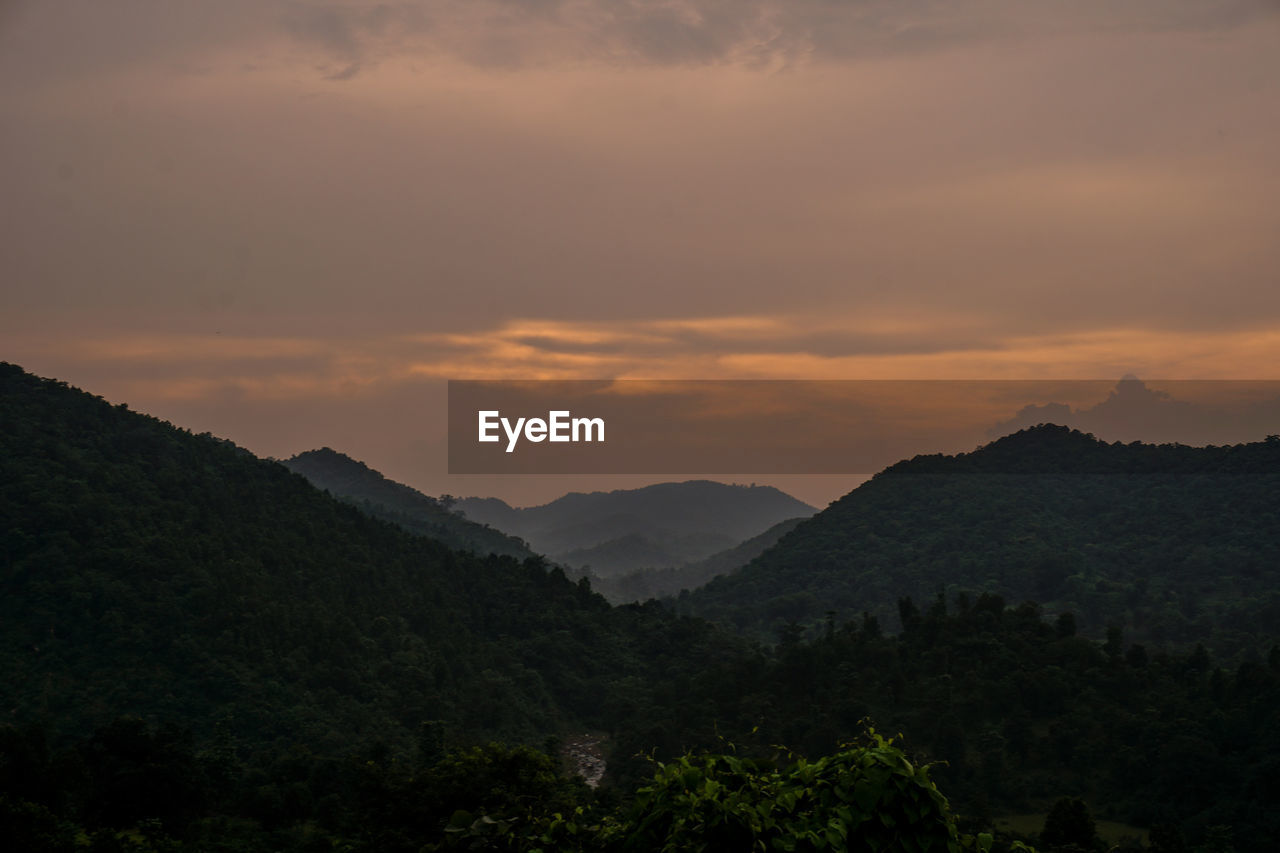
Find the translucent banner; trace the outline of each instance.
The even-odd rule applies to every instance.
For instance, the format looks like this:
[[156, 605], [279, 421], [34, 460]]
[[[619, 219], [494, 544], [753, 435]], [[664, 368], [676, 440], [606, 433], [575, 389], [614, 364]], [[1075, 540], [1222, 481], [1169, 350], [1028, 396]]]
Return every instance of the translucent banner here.
[[1227, 445], [1258, 440], [1280, 432], [1280, 381], [1155, 380], [1087, 381], [974, 380], [720, 381], [703, 380], [497, 381], [449, 381], [449, 473], [454, 474], [850, 474], [867, 475], [916, 454], [964, 452], [1022, 428], [1048, 422], [1073, 427], [1108, 441]]

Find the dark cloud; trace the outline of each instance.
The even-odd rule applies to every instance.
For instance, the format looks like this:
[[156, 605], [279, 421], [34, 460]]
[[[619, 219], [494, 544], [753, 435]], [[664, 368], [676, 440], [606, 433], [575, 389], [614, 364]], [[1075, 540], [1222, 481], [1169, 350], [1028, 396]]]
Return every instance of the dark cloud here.
[[357, 62], [353, 62], [343, 68], [324, 75], [324, 79], [332, 81], [344, 81], [353, 79], [361, 72], [361, 65]]
[[[501, 8], [513, 58], [602, 57], [619, 63], [700, 64], [731, 61], [787, 63], [808, 58], [842, 59], [916, 53], [1000, 38], [1079, 33], [1222, 29], [1278, 12], [1275, 4], [1262, 0], [1138, 0], [1122, 4], [1099, 0], [1067, 0], [1030, 4], [1012, 0], [979, 0], [967, 3], [948, 3], [935, 0], [599, 0], [569, 4], [554, 1], [526, 4], [492, 0], [471, 4], [473, 8]], [[435, 48], [466, 55], [476, 31], [465, 26], [444, 26]], [[519, 36], [522, 28], [525, 36], [542, 44], [529, 44]]]
[[1175, 442], [1192, 445], [1229, 444], [1259, 440], [1280, 428], [1280, 382], [1187, 380], [1160, 382], [1156, 389], [1134, 376], [1126, 376], [1097, 404], [1075, 408], [1063, 403], [1031, 404], [1021, 409], [1014, 418], [998, 424], [987, 433], [992, 438], [1042, 423], [1052, 423], [1073, 427], [1107, 441]]
[[394, 57], [449, 56], [483, 65], [509, 66], [591, 61], [619, 64], [784, 64], [809, 58], [842, 59], [922, 52], [1000, 38], [1077, 33], [1223, 29], [1280, 12], [1270, 0], [1139, 0], [1118, 4], [1104, 0], [1052, 0], [1033, 4], [1015, 0], [978, 0], [964, 4], [919, 0], [558, 0], [431, 0], [391, 3], [362, 0], [317, 3], [294, 0], [221, 0], [217, 3], [175, 4], [166, 0], [118, 0], [110, 4], [87, 0], [18, 0], [0, 7], [0, 70], [43, 77], [153, 61], [192, 61], [196, 53], [255, 46], [281, 35], [322, 52], [344, 68]]
[[718, 28], [700, 16], [682, 14], [680, 9], [669, 6], [654, 8], [634, 2], [618, 4], [623, 11], [615, 21], [615, 31], [625, 36], [624, 43], [647, 61], [667, 62], [706, 61], [724, 56], [736, 35], [732, 29]]
[[807, 355], [829, 358], [876, 355], [926, 355], [949, 352], [1001, 350], [1002, 345], [993, 340], [990, 329], [965, 331], [933, 328], [916, 332], [881, 332], [851, 329], [847, 332], [813, 331], [804, 322], [778, 323], [767, 333], [750, 335], [712, 328], [707, 330], [667, 325], [657, 321], [613, 334], [597, 332], [584, 338], [574, 335], [574, 329], [567, 329], [565, 335], [543, 334], [517, 334], [509, 337], [510, 342], [551, 354], [588, 354], [605, 356], [623, 354], [638, 358], [678, 354], [689, 356], [727, 352], [750, 355], [772, 354]]
[[363, 20], [367, 14], [364, 10], [326, 6], [318, 7], [307, 4], [293, 4], [285, 11], [284, 26], [290, 34], [300, 39], [314, 44], [329, 52], [343, 56], [354, 56], [361, 52], [361, 44], [366, 34]]
[[340, 66], [337, 70], [326, 69], [321, 73], [324, 79], [332, 81], [352, 80], [369, 64], [411, 50], [410, 41], [419, 39], [431, 30], [430, 4], [367, 4], [345, 5], [292, 2], [285, 6], [279, 18], [286, 33], [300, 43], [319, 50]]

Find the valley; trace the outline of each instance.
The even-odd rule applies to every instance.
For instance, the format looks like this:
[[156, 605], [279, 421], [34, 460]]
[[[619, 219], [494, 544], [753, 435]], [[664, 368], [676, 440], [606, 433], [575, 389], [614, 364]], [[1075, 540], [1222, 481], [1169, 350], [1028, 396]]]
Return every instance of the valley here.
[[[329, 449], [280, 464], [7, 365], [0, 366], [1, 678], [8, 721], [0, 729], [0, 822], [28, 851], [77, 849], [79, 837], [102, 849], [420, 851], [500, 832], [484, 843], [529, 850], [531, 826], [567, 849], [628, 849], [658, 820], [684, 820], [690, 804], [653, 800], [673, 766], [705, 782], [706, 808], [732, 793], [772, 810], [817, 794], [787, 787], [861, 750], [912, 766], [912, 796], [944, 792], [947, 806], [927, 823], [966, 850], [989, 832], [997, 850], [1026, 841], [1050, 851], [1097, 843], [1118, 824], [1146, 831], [1145, 849], [1266, 850], [1280, 834], [1272, 804], [1280, 752], [1280, 658], [1274, 578], [1280, 445], [1272, 439], [1223, 448], [1108, 444], [1061, 427], [1032, 427], [962, 456], [906, 459], [811, 517], [782, 521], [799, 503], [774, 490], [699, 482], [566, 498], [530, 513], [562, 544], [592, 526], [613, 537], [648, 504], [675, 539], [706, 524], [718, 537], [755, 536], [653, 597], [615, 606], [523, 538], [533, 527], [485, 525]], [[525, 512], [492, 502], [459, 501], [478, 515], [519, 521]], [[572, 841], [553, 815], [578, 814]], [[801, 811], [777, 817], [795, 833]], [[621, 577], [661, 583], [661, 571]], [[1076, 814], [1064, 830], [1051, 814]]]

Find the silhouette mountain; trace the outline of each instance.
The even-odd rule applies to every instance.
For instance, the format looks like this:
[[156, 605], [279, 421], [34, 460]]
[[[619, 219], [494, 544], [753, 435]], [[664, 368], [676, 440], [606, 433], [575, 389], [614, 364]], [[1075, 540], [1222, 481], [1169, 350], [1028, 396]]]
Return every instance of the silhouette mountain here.
[[788, 622], [816, 624], [831, 610], [842, 620], [866, 611], [882, 619], [898, 620], [900, 596], [928, 602], [939, 593], [997, 594], [1014, 602], [1032, 600], [1052, 611], [1073, 611], [1083, 630], [1098, 634], [1110, 623], [1134, 623], [1137, 636], [1157, 641], [1226, 643], [1229, 633], [1280, 629], [1280, 467], [1280, 439], [1222, 447], [1106, 443], [1062, 426], [1042, 425], [1007, 436], [967, 454], [920, 456], [895, 464], [793, 530], [743, 569], [692, 592], [680, 608], [769, 637]]
[[126, 714], [188, 730], [203, 744], [216, 735], [239, 745], [247, 761], [266, 764], [296, 754], [337, 757], [372, 749], [381, 754], [413, 755], [422, 720], [437, 720], [453, 747], [498, 738], [542, 741], [550, 732], [602, 728], [616, 692], [699, 671], [712, 649], [736, 648], [736, 641], [702, 623], [675, 619], [658, 608], [620, 610], [541, 560], [461, 552], [373, 517], [317, 489], [298, 474], [208, 434], [198, 435], [0, 362], [0, 674], [7, 722], [40, 725], [53, 736], [82, 737]]

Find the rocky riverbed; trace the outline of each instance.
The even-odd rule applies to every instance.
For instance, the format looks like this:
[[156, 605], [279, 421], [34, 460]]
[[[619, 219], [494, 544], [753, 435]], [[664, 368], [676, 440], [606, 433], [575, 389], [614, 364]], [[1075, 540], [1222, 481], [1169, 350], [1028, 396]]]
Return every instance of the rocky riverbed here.
[[606, 769], [606, 762], [602, 745], [605, 738], [601, 735], [583, 733], [566, 737], [561, 748], [561, 756], [572, 771], [583, 777], [587, 785], [593, 788], [598, 787]]

